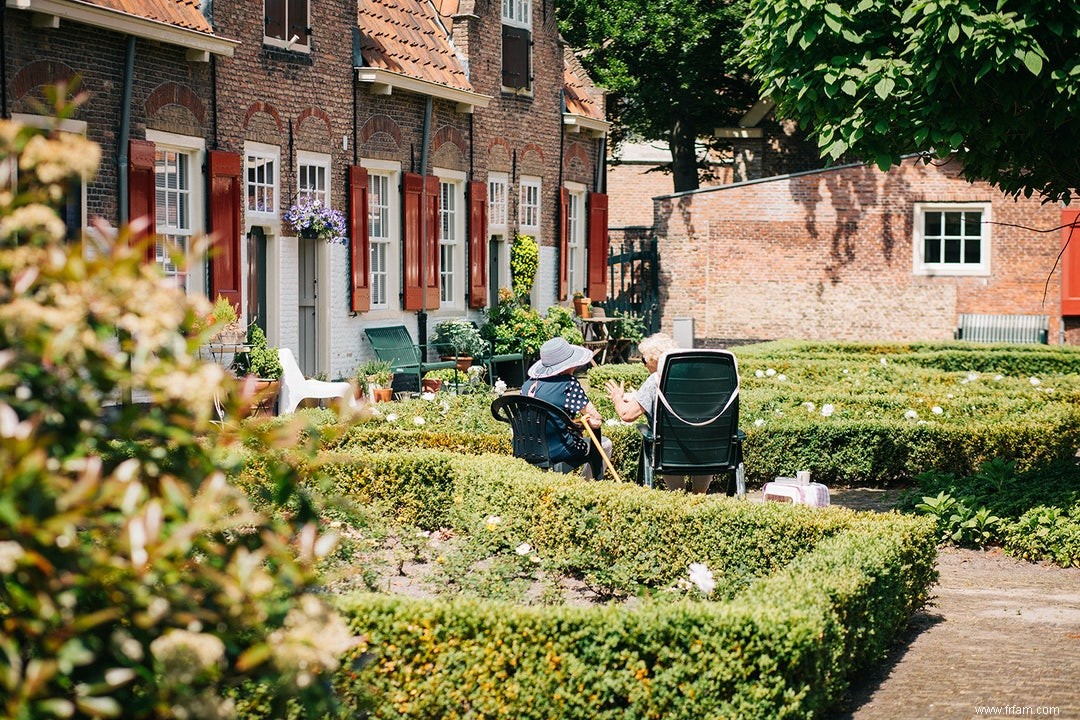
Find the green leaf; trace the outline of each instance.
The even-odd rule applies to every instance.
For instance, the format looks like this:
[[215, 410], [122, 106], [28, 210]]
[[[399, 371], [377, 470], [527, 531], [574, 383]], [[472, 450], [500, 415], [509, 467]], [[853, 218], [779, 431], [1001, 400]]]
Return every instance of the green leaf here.
[[844, 93], [850, 96], [855, 96], [858, 86], [854, 81], [849, 79], [844, 82], [841, 88]]
[[948, 38], [951, 43], [956, 43], [959, 37], [960, 31], [959, 27], [954, 23], [949, 27], [947, 34]]
[[888, 98], [895, 86], [895, 82], [890, 78], [884, 77], [875, 84], [874, 91], [883, 101]]
[[1033, 51], [1028, 51], [1024, 57], [1024, 63], [1028, 70], [1034, 75], [1038, 76], [1042, 70], [1043, 64], [1043, 59], [1039, 54]]

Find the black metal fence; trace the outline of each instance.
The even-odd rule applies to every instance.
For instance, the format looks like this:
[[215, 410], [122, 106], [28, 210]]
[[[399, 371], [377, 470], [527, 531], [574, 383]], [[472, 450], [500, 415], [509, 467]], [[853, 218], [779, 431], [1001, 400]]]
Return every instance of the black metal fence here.
[[609, 277], [609, 298], [600, 304], [609, 314], [614, 312], [629, 313], [641, 318], [647, 334], [656, 333], [660, 327], [659, 304], [659, 262], [656, 238], [625, 239], [619, 247], [612, 243], [609, 249], [608, 265]]

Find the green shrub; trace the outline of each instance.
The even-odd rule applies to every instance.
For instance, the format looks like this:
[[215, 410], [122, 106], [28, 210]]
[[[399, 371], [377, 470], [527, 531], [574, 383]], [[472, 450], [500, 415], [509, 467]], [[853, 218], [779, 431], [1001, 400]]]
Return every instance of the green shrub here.
[[1007, 528], [1004, 539], [1004, 548], [1008, 553], [1020, 558], [1032, 561], [1051, 561], [1063, 567], [1080, 567], [1080, 502], [1065, 511], [1055, 507], [1039, 506], [1031, 508]]

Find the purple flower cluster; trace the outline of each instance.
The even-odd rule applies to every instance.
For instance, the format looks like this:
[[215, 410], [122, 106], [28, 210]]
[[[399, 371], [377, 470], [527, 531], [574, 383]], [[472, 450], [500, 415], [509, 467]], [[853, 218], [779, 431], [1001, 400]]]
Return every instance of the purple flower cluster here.
[[318, 200], [305, 200], [293, 206], [283, 214], [283, 219], [301, 235], [312, 235], [330, 242], [346, 244], [347, 240], [347, 227], [345, 217], [340, 211], [334, 210], [324, 205]]

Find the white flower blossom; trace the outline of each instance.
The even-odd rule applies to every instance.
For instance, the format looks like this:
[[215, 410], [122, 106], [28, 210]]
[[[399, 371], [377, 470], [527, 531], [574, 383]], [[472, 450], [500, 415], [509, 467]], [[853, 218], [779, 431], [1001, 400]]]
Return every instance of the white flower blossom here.
[[910, 409], [905, 412], [904, 417], [909, 420], [914, 420], [918, 419], [918, 413], [914, 409]]
[[490, 530], [494, 530], [501, 522], [501, 517], [494, 515], [489, 515], [484, 522], [486, 529]]
[[888, 364], [888, 361], [886, 357], [882, 357], [880, 360], [880, 364], [884, 366]]
[[995, 375], [993, 379], [996, 381], [1001, 381], [1003, 378], [1004, 377], [1000, 374], [996, 375]]
[[716, 583], [712, 571], [703, 563], [690, 563], [688, 567], [689, 573], [689, 579], [704, 595], [710, 595], [716, 587]]
[[151, 653], [163, 669], [162, 676], [179, 685], [189, 684], [213, 668], [223, 666], [225, 659], [225, 645], [217, 636], [199, 632], [180, 629], [174, 629], [152, 640], [150, 645]]
[[788, 378], [785, 374], [781, 373], [781, 374], [777, 375], [777, 380], [781, 382], [785, 382]]
[[815, 404], [811, 401], [807, 401], [802, 404], [806, 409], [808, 413], [813, 413], [816, 408]]
[[506, 382], [500, 378], [496, 380], [494, 385], [494, 389], [497, 395], [503, 395], [506, 391], [508, 387]]
[[19, 543], [12, 541], [2, 541], [0, 544], [0, 574], [8, 575], [15, 572], [16, 566], [16, 562], [23, 556], [24, 552], [22, 547]]
[[620, 425], [621, 421], [615, 418], [610, 418], [605, 421], [605, 425], [610, 426]]
[[831, 404], [824, 404], [821, 409], [821, 415], [825, 417], [829, 417], [833, 414], [834, 410], [834, 406]]
[[755, 371], [755, 376], [758, 378], [763, 378], [765, 375], [764, 371], [763, 371], [759, 369]]
[[426, 422], [424, 418], [420, 416], [417, 416], [413, 418], [413, 420], [414, 425], [421, 426]]
[[765, 376], [771, 377], [776, 375], [776, 370], [772, 368], [768, 368], [765, 372]]
[[390, 413], [386, 415], [386, 422], [391, 423], [396, 422], [398, 418], [397, 414], [393, 413]]
[[765, 420], [761, 418], [757, 418], [753, 423], [755, 427], [760, 427], [764, 425], [765, 424]]
[[1032, 386], [1037, 386], [1041, 384], [1041, 381], [1036, 377], [1031, 377], [1030, 376], [1029, 381]]
[[842, 374], [846, 375], [849, 374], [849, 369], [845, 368], [842, 370]]
[[943, 413], [943, 409], [939, 406], [936, 405], [931, 408], [931, 412], [936, 415], [940, 415]]
[[532, 546], [526, 542], [521, 544], [515, 548], [515, 552], [519, 555], [527, 555], [532, 552]]
[[435, 399], [435, 392], [426, 391], [421, 394], [421, 398], [426, 401], [431, 401]]

